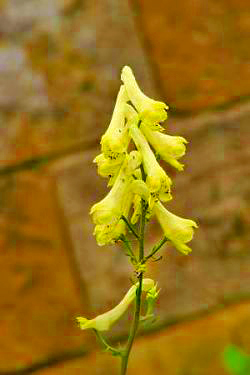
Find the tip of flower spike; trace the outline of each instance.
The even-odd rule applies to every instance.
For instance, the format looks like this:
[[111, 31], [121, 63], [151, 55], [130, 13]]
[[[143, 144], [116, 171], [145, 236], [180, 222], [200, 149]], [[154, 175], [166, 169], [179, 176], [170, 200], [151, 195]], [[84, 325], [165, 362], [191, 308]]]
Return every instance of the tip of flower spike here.
[[131, 74], [132, 73], [133, 75], [132, 69], [128, 66], [126, 65], [122, 68], [121, 77], [122, 80], [122, 76], [125, 74], [130, 73]]

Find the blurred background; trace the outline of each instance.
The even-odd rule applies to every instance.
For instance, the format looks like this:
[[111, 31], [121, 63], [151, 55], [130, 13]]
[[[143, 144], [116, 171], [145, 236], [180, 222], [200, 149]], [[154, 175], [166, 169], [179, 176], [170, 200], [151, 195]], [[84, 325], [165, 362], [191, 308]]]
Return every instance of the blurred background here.
[[[249, 0], [69, 0], [0, 0], [0, 288], [0, 374], [75, 375], [118, 375], [118, 360], [100, 352], [92, 333], [79, 331], [74, 320], [77, 315], [92, 317], [116, 305], [130, 286], [131, 268], [119, 247], [98, 247], [92, 234], [93, 228], [89, 215], [90, 206], [107, 194], [106, 181], [97, 175], [93, 159], [100, 151], [100, 136], [108, 126], [119, 86], [121, 68], [125, 65], [131, 66], [142, 89], [148, 96], [166, 101], [170, 108], [167, 126], [168, 134], [185, 136], [189, 142], [183, 172], [178, 173], [166, 166], [174, 182], [173, 199], [168, 208], [178, 215], [196, 220], [199, 226], [192, 244], [193, 253], [186, 258], [169, 246], [164, 247], [162, 261], [150, 263], [147, 276], [157, 279], [161, 292], [157, 311], [159, 317], [152, 329], [138, 338], [129, 363], [128, 375], [217, 375], [244, 374], [225, 367], [223, 357], [224, 350], [233, 346], [250, 355], [250, 163], [250, 5]], [[147, 235], [147, 248], [159, 240], [162, 234], [157, 223], [152, 222]], [[129, 318], [125, 317], [123, 323], [114, 328], [112, 336], [117, 343], [127, 331]]]

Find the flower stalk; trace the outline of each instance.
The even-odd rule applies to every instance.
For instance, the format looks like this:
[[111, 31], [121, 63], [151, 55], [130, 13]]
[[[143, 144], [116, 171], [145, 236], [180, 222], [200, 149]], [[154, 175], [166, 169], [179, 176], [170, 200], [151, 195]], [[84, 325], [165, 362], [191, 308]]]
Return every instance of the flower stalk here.
[[[191, 241], [197, 224], [193, 220], [181, 218], [171, 212], [160, 202], [167, 202], [172, 199], [171, 190], [172, 181], [162, 166], [158, 162], [162, 160], [179, 171], [183, 171], [183, 165], [178, 160], [185, 154], [187, 141], [183, 137], [166, 135], [162, 122], [166, 120], [168, 107], [165, 103], [151, 99], [142, 92], [137, 83], [131, 68], [126, 65], [122, 70], [121, 79], [123, 83], [120, 88], [109, 127], [101, 139], [101, 154], [97, 155], [94, 161], [97, 165], [98, 174], [109, 179], [107, 186], [111, 188], [107, 195], [99, 202], [94, 204], [89, 212], [95, 225], [94, 232], [98, 246], [122, 243], [125, 255], [129, 258], [137, 278], [137, 282], [132, 285], [121, 301], [112, 309], [92, 319], [81, 317], [76, 318], [81, 330], [92, 329], [104, 350], [121, 358], [121, 370], [120, 375], [125, 375], [127, 372], [129, 357], [135, 338], [141, 323], [152, 324], [155, 319], [154, 309], [159, 293], [156, 282], [143, 275], [147, 272], [146, 263], [151, 260], [159, 260], [163, 257], [153, 258], [167, 242], [172, 244], [181, 253], [187, 255], [192, 249], [186, 244]], [[125, 314], [132, 303], [134, 304], [133, 319], [126, 344], [122, 348], [113, 348], [107, 341], [102, 333], [111, 329], [116, 322]], [[157, 219], [163, 231], [164, 237], [145, 255], [144, 246], [144, 240], [146, 224], [153, 216]], [[146, 304], [146, 313], [142, 314], [142, 301], [144, 297]], [[137, 249], [133, 249], [131, 239], [132, 235], [137, 244]]]

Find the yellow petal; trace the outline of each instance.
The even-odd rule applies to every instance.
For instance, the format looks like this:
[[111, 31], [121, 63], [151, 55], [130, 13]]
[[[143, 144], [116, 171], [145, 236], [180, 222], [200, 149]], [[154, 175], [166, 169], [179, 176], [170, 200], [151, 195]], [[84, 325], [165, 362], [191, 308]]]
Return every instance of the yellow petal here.
[[191, 250], [186, 244], [186, 243], [191, 241], [193, 237], [194, 228], [197, 228], [198, 226], [193, 220], [187, 219], [182, 218], [175, 215], [170, 212], [159, 202], [157, 202], [154, 207], [153, 210], [162, 228], [165, 235], [173, 244], [179, 251], [187, 255]]
[[129, 130], [134, 142], [135, 142], [138, 151], [141, 153], [143, 166], [146, 174], [147, 175], [146, 182], [149, 188], [150, 193], [154, 195], [154, 199], [150, 199], [150, 204], [158, 199], [160, 193], [164, 196], [168, 196], [171, 200], [170, 187], [172, 182], [163, 169], [159, 164], [156, 159], [154, 154], [149, 145], [145, 137], [140, 130], [135, 124], [130, 124]]
[[124, 86], [122, 85], [118, 94], [115, 106], [110, 124], [107, 130], [103, 136], [102, 135], [101, 141], [102, 151], [104, 155], [112, 160], [116, 160], [123, 157], [128, 147], [130, 138], [129, 137], [128, 129], [125, 123], [125, 106], [128, 99]]
[[182, 157], [185, 153], [186, 149], [185, 145], [187, 142], [184, 137], [175, 136], [171, 136], [157, 131], [153, 131], [146, 125], [142, 122], [141, 128], [146, 138], [152, 146], [156, 152], [162, 159], [170, 164], [174, 167], [179, 170], [183, 170], [183, 164], [179, 163], [177, 160]]

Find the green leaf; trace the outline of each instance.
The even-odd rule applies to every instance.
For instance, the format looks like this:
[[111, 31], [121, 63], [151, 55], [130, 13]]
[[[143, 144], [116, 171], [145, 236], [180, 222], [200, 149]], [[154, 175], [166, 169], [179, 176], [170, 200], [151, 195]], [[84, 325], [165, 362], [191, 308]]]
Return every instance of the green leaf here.
[[230, 345], [225, 349], [224, 354], [224, 361], [226, 369], [233, 375], [249, 375], [250, 373], [250, 356], [249, 356], [240, 349], [234, 345]]

